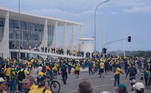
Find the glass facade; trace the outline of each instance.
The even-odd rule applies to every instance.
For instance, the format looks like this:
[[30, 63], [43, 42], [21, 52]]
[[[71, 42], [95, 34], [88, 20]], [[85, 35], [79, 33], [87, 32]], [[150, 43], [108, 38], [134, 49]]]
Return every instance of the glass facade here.
[[0, 42], [2, 40], [4, 32], [4, 28], [5, 20], [4, 18], [0, 18]]
[[[41, 43], [43, 38], [44, 30], [44, 24], [38, 24], [32, 23], [21, 21], [14, 20], [10, 19], [9, 22], [9, 48], [12, 49], [18, 49], [19, 47], [19, 43], [22, 50], [23, 49], [28, 49], [29, 47], [33, 48], [38, 47]], [[48, 41], [47, 39], [48, 45], [51, 45], [53, 40], [54, 32], [54, 27], [55, 29], [54, 25], [48, 25]], [[5, 19], [1, 18], [0, 19], [0, 41], [1, 41], [3, 37], [4, 29]]]
[[48, 46], [50, 46], [52, 44], [54, 33], [55, 26], [53, 25], [48, 25]]
[[19, 48], [19, 45], [20, 43], [20, 47], [23, 49], [28, 49], [29, 47], [34, 48], [34, 47], [38, 47], [42, 41], [43, 34], [44, 30], [44, 25], [42, 24], [36, 24], [22, 21], [12, 20], [10, 18], [9, 23], [9, 45], [10, 49]]

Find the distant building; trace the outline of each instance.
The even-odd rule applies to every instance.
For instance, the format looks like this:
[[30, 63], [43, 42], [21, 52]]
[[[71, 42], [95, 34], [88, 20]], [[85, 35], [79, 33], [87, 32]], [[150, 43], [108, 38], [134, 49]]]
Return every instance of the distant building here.
[[93, 48], [93, 38], [80, 38], [80, 51], [83, 51], [85, 53], [90, 52], [88, 53], [92, 53], [94, 49]]
[[[61, 36], [63, 36], [62, 47], [63, 49], [66, 48], [66, 30], [68, 26], [71, 26], [72, 28], [77, 27], [77, 26], [81, 28], [82, 26], [81, 24], [76, 22], [65, 20], [55, 18], [40, 16], [27, 13], [22, 13], [24, 12], [19, 13], [18, 11], [13, 10], [0, 7], [0, 56], [4, 57], [5, 58], [9, 57], [13, 55], [17, 55], [17, 53], [13, 53], [8, 50], [13, 49], [31, 49], [43, 47], [56, 47], [57, 37], [57, 29], [59, 26], [63, 26], [64, 28], [63, 27], [64, 34]], [[74, 31], [71, 32], [74, 33]], [[80, 29], [79, 30], [80, 32]]]

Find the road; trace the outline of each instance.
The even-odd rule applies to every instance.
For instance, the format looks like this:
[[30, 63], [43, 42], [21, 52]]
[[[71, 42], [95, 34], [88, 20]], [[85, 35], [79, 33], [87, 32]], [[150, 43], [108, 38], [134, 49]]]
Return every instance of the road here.
[[[78, 93], [78, 85], [81, 80], [86, 79], [90, 81], [92, 85], [93, 89], [93, 93], [101, 93], [103, 91], [109, 91], [111, 93], [115, 93], [115, 88], [113, 86], [114, 79], [113, 76], [114, 76], [113, 72], [109, 72], [104, 75], [106, 77], [102, 78], [99, 78], [98, 74], [93, 75], [89, 75], [88, 72], [89, 71], [84, 70], [86, 71], [81, 71], [80, 73], [80, 77], [78, 79], [74, 77], [76, 76], [72, 74], [70, 75], [68, 75], [67, 85], [63, 85], [63, 82], [60, 80], [59, 79], [60, 79], [60, 75], [58, 78], [58, 81], [60, 82], [62, 87], [61, 89], [61, 93]], [[131, 92], [131, 88], [129, 84], [129, 80], [127, 79], [126, 81], [125, 76], [125, 74], [124, 74], [122, 75], [121, 76], [121, 83], [125, 83], [127, 85], [128, 91], [129, 92]], [[151, 93], [151, 88], [149, 89], [150, 88], [146, 89], [145, 88], [145, 93]], [[140, 81], [139, 79], [140, 79], [140, 75], [138, 75], [137, 81]], [[141, 81], [141, 82], [145, 82], [143, 81]]]

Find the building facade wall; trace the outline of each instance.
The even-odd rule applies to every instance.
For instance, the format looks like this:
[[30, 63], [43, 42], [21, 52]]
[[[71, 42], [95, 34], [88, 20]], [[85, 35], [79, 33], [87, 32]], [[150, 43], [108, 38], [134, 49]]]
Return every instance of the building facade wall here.
[[[18, 11], [13, 10], [0, 7], [0, 47], [0, 56], [6, 57], [10, 57], [8, 56], [12, 53], [9, 53], [9, 49], [31, 49], [45, 47], [50, 47], [48, 48], [55, 47], [56, 47], [57, 37], [57, 27], [59, 26], [63, 26], [66, 24], [69, 26], [81, 25], [81, 24], [74, 22], [60, 19], [35, 15], [24, 13], [21, 12], [20, 15]], [[65, 29], [64, 29], [65, 31], [67, 30]], [[64, 38], [66, 38], [65, 36]]]
[[4, 19], [1, 19], [1, 34], [0, 32], [1, 35], [0, 36], [2, 36], [0, 42], [0, 56], [5, 58], [9, 58], [9, 37], [8, 39], [9, 35], [9, 14], [8, 10], [5, 14], [5, 15]]
[[[18, 49], [19, 47], [19, 41], [21, 45], [21, 49], [28, 49], [29, 47], [32, 48], [38, 47], [41, 43], [44, 35], [44, 24], [38, 24], [27, 22], [15, 20], [10, 19], [9, 29], [10, 27], [9, 33], [9, 37], [10, 49]], [[47, 36], [48, 34], [48, 40], [45, 40], [49, 46], [50, 44], [51, 46], [54, 34], [54, 25], [49, 24], [48, 26], [47, 24], [48, 31]]]
[[[42, 42], [42, 40], [44, 36], [44, 24], [32, 23], [32, 22], [16, 20], [9, 18], [10, 15], [6, 13], [6, 14], [5, 18], [4, 18], [0, 16], [0, 41], [1, 45], [0, 54], [1, 57], [4, 57], [4, 54], [5, 55], [8, 55], [8, 56], [5, 56], [5, 59], [6, 58], [10, 55], [9, 54], [9, 52], [7, 53], [5, 53], [5, 51], [10, 49], [19, 49], [19, 47], [22, 49], [36, 48], [39, 47]], [[47, 32], [48, 37], [46, 41], [48, 45], [46, 46], [51, 46], [53, 41], [55, 26], [54, 24], [47, 24], [47, 26], [46, 26], [48, 31]], [[8, 49], [4, 49], [4, 47], [7, 47], [3, 44], [7, 42], [8, 43], [7, 45]], [[8, 34], [9, 35], [6, 35], [7, 33], [5, 33], [8, 29]], [[7, 40], [4, 38], [8, 38], [8, 42], [4, 40]], [[20, 47], [19, 45], [20, 43]], [[4, 51], [2, 50], [6, 50]]]

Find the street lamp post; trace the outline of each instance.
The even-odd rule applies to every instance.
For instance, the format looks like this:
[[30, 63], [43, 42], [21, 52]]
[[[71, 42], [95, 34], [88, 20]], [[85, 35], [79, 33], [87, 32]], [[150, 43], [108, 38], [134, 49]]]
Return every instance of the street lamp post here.
[[20, 59], [21, 53], [20, 52], [21, 40], [21, 32], [20, 19], [20, 0], [18, 0], [18, 13], [19, 11], [18, 23], [19, 29], [18, 27], [19, 33], [19, 41], [18, 39], [19, 43], [19, 47], [18, 60], [20, 63]]
[[100, 2], [96, 7], [94, 13], [94, 50], [96, 53], [96, 12], [99, 6], [103, 5], [103, 4], [108, 2], [109, 1], [111, 0], [107, 0]]

